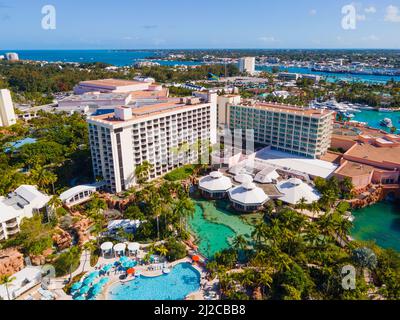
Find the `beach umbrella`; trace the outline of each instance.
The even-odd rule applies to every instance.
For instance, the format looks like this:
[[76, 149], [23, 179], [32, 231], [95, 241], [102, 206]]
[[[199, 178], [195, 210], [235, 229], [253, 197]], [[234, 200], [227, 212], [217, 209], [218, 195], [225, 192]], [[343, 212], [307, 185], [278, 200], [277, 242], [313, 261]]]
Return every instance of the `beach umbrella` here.
[[100, 274], [100, 272], [99, 271], [95, 271], [91, 273], [90, 272], [89, 277], [95, 278], [99, 276]]
[[102, 292], [103, 288], [100, 286], [96, 287], [94, 287], [91, 292], [91, 296], [93, 297], [96, 296]]
[[81, 294], [80, 296], [75, 297], [74, 300], [85, 300], [85, 296], [84, 298]]
[[195, 262], [199, 262], [200, 261], [200, 257], [197, 255], [196, 255], [192, 257], [192, 260]]
[[89, 286], [86, 286], [82, 287], [79, 291], [79, 292], [81, 295], [86, 294], [90, 291], [90, 287]]
[[131, 268], [127, 270], [127, 274], [134, 275], [135, 273], [135, 269], [133, 268]]
[[104, 266], [102, 270], [105, 272], [107, 272], [111, 270], [113, 266], [112, 264], [109, 264], [105, 266], [105, 268]]
[[87, 286], [91, 284], [94, 280], [93, 278], [89, 277], [88, 277], [84, 279], [83, 284], [83, 285]]
[[109, 282], [109, 278], [107, 277], [103, 278], [99, 281], [100, 284], [104, 285]]
[[82, 287], [82, 283], [81, 282], [77, 282], [75, 283], [71, 286], [71, 290], [75, 291], [80, 289]]

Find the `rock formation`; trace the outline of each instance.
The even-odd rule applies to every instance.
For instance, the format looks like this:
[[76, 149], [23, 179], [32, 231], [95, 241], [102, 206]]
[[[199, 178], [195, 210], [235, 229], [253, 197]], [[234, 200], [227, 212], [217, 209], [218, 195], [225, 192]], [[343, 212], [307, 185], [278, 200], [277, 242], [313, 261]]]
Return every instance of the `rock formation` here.
[[24, 260], [23, 256], [17, 249], [13, 248], [9, 248], [4, 250], [0, 250], [0, 276], [7, 275], [11, 275], [17, 272], [18, 272], [24, 268]]

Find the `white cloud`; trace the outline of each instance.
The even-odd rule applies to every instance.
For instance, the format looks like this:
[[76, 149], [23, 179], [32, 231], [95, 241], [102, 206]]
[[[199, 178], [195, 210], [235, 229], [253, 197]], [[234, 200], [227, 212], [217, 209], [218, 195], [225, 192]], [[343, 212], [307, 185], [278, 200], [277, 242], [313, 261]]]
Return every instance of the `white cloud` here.
[[373, 34], [362, 38], [363, 41], [379, 41], [379, 38], [375, 35]]
[[278, 41], [274, 38], [276, 37], [270, 36], [262, 36], [264, 37], [260, 37], [259, 40], [265, 42], [276, 42]]
[[371, 13], [372, 14], [377, 12], [376, 8], [374, 6], [370, 6], [364, 9], [366, 10], [363, 10], [367, 13]]
[[400, 11], [398, 7], [391, 5], [386, 8], [386, 14], [384, 20], [388, 22], [400, 23]]
[[311, 9], [309, 13], [310, 15], [315, 16], [317, 14], [317, 10], [315, 9]]
[[357, 15], [356, 18], [358, 21], [365, 21], [367, 19], [366, 16], [367, 15]]

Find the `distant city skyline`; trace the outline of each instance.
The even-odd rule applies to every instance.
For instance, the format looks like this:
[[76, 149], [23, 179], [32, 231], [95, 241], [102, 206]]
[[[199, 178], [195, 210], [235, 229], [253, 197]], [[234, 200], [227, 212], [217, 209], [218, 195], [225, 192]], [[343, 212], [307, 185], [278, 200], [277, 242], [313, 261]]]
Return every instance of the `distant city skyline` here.
[[[201, 2], [174, 0], [167, 1], [153, 0], [150, 4], [144, 1], [120, 0], [104, 3], [93, 0], [80, 1], [76, 0], [0, 0], [0, 50], [11, 49], [19, 50], [38, 49], [198, 49], [301, 49], [373, 49], [377, 48], [400, 49], [400, 0], [349, 1], [341, 0], [330, 1], [314, 0], [291, 1], [253, 0], [241, 1], [221, 0], [217, 1], [205, 0]], [[47, 5], [55, 7], [55, 30], [45, 30], [42, 26], [43, 13], [42, 8]], [[344, 6], [356, 9], [353, 27], [347, 28], [343, 24], [343, 18], [352, 14], [349, 10], [342, 12]]]

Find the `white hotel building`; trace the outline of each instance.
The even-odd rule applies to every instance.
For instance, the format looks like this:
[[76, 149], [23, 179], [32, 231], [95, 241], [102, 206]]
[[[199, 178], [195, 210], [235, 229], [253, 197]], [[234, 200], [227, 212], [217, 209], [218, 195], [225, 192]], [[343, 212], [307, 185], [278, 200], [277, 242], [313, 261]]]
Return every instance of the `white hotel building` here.
[[208, 162], [208, 143], [215, 144], [217, 140], [216, 106], [217, 102], [217, 94], [198, 93], [196, 97], [177, 99], [169, 99], [160, 103], [136, 107], [116, 107], [114, 113], [110, 114], [88, 117], [89, 133], [94, 173], [95, 177], [103, 177], [108, 190], [115, 193], [128, 189], [136, 184], [135, 168], [145, 161], [150, 162], [154, 167], [150, 174], [150, 179], [155, 179], [182, 165], [193, 163], [199, 163], [200, 158]]

